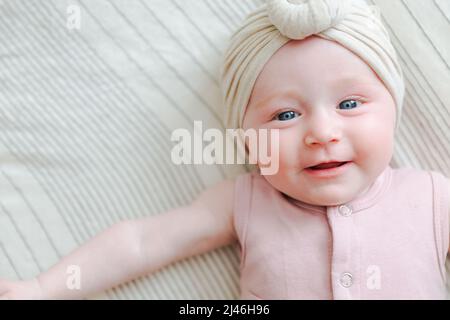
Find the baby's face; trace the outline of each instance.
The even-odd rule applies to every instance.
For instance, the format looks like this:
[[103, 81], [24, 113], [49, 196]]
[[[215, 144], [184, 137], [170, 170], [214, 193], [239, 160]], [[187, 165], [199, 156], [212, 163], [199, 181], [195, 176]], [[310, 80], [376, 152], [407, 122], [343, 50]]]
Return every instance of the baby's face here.
[[[274, 175], [264, 176], [274, 187], [292, 198], [315, 205], [329, 206], [345, 203], [364, 193], [389, 163], [393, 153], [394, 143], [395, 103], [386, 87], [368, 65], [352, 52], [334, 42], [313, 36], [301, 41], [291, 41], [281, 48], [267, 63], [257, 79], [245, 114], [243, 129], [275, 128], [279, 130], [279, 171]], [[341, 173], [333, 176], [319, 177], [308, 173], [307, 167], [333, 160], [350, 162]]]

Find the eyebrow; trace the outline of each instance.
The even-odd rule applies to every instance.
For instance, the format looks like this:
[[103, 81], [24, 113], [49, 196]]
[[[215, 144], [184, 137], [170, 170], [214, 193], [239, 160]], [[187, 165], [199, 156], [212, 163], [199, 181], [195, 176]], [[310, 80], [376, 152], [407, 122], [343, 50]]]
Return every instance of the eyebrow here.
[[[272, 94], [254, 104], [257, 108], [261, 105], [266, 104], [271, 101], [277, 98], [290, 97], [295, 98], [304, 103], [304, 99], [299, 92], [298, 88], [294, 87], [289, 88], [282, 91]], [[331, 88], [337, 88], [343, 85], [346, 85], [354, 83], [356, 85], [363, 86], [361, 85], [368, 86], [366, 85], [374, 86], [373, 80], [370, 80], [365, 77], [361, 78], [362, 77], [350, 76], [345, 76], [338, 79], [332, 83]]]

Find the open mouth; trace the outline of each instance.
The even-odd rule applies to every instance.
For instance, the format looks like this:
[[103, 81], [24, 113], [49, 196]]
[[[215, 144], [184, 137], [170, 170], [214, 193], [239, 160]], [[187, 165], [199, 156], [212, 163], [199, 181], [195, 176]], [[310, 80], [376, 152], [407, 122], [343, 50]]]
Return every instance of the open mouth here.
[[315, 166], [309, 167], [306, 169], [317, 170], [323, 170], [332, 168], [336, 168], [346, 164], [348, 161], [346, 162], [337, 162], [323, 163]]

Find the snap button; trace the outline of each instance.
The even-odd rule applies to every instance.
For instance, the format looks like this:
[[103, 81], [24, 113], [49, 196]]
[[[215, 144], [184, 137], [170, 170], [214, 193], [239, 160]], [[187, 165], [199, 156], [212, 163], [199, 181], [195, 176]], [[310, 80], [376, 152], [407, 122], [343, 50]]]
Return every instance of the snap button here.
[[353, 210], [352, 210], [351, 206], [343, 205], [342, 205], [338, 207], [338, 210], [341, 216], [347, 217], [351, 215]]
[[348, 288], [353, 285], [353, 275], [347, 272], [342, 274], [340, 279], [340, 283], [343, 287]]

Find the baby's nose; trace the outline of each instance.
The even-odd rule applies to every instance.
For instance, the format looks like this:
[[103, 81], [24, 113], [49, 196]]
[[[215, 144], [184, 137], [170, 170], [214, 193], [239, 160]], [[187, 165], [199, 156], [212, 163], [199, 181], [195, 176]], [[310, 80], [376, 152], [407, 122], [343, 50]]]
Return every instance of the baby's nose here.
[[341, 139], [341, 132], [338, 128], [338, 125], [332, 121], [323, 121], [320, 123], [316, 123], [311, 125], [306, 133], [305, 138], [305, 142], [308, 146], [321, 145], [325, 145], [329, 143], [338, 143]]

